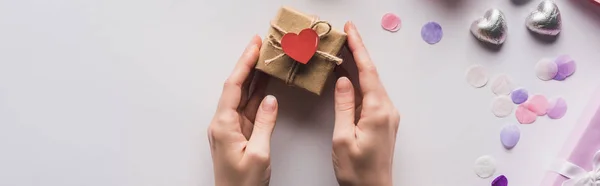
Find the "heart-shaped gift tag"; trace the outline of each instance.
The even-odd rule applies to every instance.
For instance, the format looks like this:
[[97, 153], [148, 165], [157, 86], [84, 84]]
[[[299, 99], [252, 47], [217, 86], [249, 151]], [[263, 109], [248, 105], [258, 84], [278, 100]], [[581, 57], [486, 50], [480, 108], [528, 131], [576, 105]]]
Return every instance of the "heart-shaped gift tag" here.
[[485, 12], [484, 17], [480, 19], [473, 22], [470, 29], [471, 33], [478, 39], [483, 42], [498, 45], [502, 44], [505, 40], [507, 35], [507, 29], [506, 20], [504, 14], [500, 10], [496, 9], [491, 9]]
[[319, 41], [319, 37], [317, 33], [312, 29], [308, 28], [303, 30], [298, 34], [292, 33], [288, 33], [283, 36], [281, 40], [281, 45], [284, 53], [296, 61], [303, 64], [307, 64], [309, 60], [310, 60], [317, 50], [318, 45]]
[[526, 20], [526, 24], [527, 28], [533, 32], [544, 35], [548, 35], [553, 36], [560, 34], [562, 24], [560, 11], [555, 3], [551, 0], [544, 0], [536, 7], [538, 8], [528, 16]]

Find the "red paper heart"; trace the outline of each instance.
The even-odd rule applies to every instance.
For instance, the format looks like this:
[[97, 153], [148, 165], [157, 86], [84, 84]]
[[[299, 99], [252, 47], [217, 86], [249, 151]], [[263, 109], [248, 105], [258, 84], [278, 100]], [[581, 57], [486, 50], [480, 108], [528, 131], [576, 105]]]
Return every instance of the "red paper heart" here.
[[285, 54], [297, 61], [303, 64], [307, 64], [309, 60], [310, 60], [317, 50], [318, 43], [319, 41], [319, 37], [317, 33], [312, 29], [308, 28], [301, 31], [298, 35], [294, 33], [288, 33], [283, 36], [281, 42], [282, 48]]

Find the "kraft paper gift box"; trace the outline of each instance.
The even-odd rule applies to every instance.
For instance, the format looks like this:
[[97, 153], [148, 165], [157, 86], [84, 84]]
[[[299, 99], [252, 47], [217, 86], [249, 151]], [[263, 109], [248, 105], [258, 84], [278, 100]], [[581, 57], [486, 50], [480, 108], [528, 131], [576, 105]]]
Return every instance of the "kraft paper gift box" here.
[[[337, 56], [346, 41], [346, 35], [345, 33], [332, 28], [331, 24], [320, 20], [316, 17], [302, 13], [289, 7], [281, 7], [271, 24], [268, 34], [261, 48], [259, 58], [255, 68], [267, 74], [283, 81], [289, 85], [299, 87], [315, 94], [320, 95], [329, 76], [332, 73], [335, 66], [341, 64], [342, 60]], [[301, 31], [309, 28], [314, 29], [319, 36], [317, 51], [306, 64], [299, 63], [284, 53], [281, 46], [281, 39], [287, 33], [293, 33], [297, 34]]]
[[551, 171], [546, 174], [541, 186], [600, 186], [600, 88], [592, 96], [592, 98], [578, 122], [558, 156], [558, 162], [552, 166]]

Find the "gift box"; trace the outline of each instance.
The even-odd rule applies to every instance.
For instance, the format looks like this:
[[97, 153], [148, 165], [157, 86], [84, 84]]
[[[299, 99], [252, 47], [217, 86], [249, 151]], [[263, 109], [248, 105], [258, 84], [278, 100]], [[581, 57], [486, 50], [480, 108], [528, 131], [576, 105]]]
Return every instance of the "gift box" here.
[[[281, 7], [276, 16], [271, 22], [270, 28], [267, 36], [261, 48], [259, 58], [255, 68], [258, 70], [283, 81], [289, 85], [299, 87], [315, 94], [320, 95], [329, 76], [332, 73], [335, 66], [342, 63], [342, 59], [337, 56], [346, 40], [346, 34], [333, 28], [328, 22], [320, 20], [315, 16], [311, 16], [300, 12], [289, 7]], [[318, 45], [312, 45], [314, 53], [308, 57], [306, 54], [307, 50], [311, 50], [311, 46], [307, 46], [305, 41], [314, 42], [313, 37], [317, 37]], [[297, 60], [299, 57], [304, 59]], [[284, 37], [288, 37], [287, 41]]]
[[550, 172], [548, 172], [543, 181], [541, 186], [600, 186], [600, 88], [591, 96], [593, 97], [576, 125], [575, 128], [559, 154], [558, 159], [559, 161], [553, 165]]

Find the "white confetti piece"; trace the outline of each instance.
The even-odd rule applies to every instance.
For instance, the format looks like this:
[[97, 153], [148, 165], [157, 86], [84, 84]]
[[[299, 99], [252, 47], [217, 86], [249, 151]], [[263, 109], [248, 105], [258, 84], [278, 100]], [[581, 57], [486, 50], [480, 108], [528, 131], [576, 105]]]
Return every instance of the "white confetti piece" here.
[[514, 105], [512, 101], [508, 96], [503, 95], [495, 98], [494, 99], [492, 102], [491, 109], [493, 114], [498, 117], [505, 117], [511, 114], [514, 108]]
[[549, 58], [544, 58], [542, 59], [536, 63], [535, 68], [535, 72], [537, 77], [541, 80], [546, 81], [551, 80], [557, 75], [558, 71], [558, 67], [554, 60]]
[[491, 85], [491, 89], [494, 94], [499, 95], [509, 95], [514, 88], [515, 88], [511, 80], [507, 75], [503, 74], [501, 74], [495, 78]]
[[475, 66], [472, 66], [467, 70], [466, 77], [467, 82], [472, 86], [478, 88], [480, 88], [486, 85], [488, 81], [488, 76], [487, 71], [483, 66], [477, 65], [473, 65]]
[[476, 160], [474, 168], [474, 172], [481, 178], [488, 178], [494, 175], [494, 174], [496, 170], [496, 162], [494, 158], [490, 156], [486, 155], [482, 156]]

